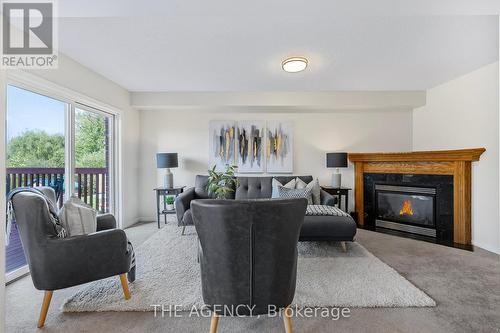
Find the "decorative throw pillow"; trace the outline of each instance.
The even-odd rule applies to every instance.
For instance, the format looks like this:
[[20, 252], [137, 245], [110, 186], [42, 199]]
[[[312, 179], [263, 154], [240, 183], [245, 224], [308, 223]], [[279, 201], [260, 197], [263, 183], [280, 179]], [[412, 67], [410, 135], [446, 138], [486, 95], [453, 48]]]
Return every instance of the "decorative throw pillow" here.
[[280, 182], [274, 178], [272, 180], [272, 194], [271, 198], [279, 198], [278, 187], [278, 186], [282, 186], [286, 188], [293, 189], [296, 187], [296, 179], [292, 179], [291, 181], [284, 185]]
[[78, 197], [72, 196], [64, 204], [59, 214], [59, 219], [66, 230], [69, 236], [81, 235], [96, 232], [97, 224], [97, 211], [90, 206], [82, 202]]
[[306, 198], [308, 201], [308, 205], [312, 205], [312, 202], [311, 189], [307, 188], [299, 189], [293, 189], [287, 188], [283, 186], [278, 186], [279, 199], [280, 198], [286, 199], [295, 198]]
[[314, 206], [315, 205], [320, 205], [321, 203], [320, 195], [321, 191], [321, 188], [319, 184], [319, 180], [317, 178], [309, 183], [307, 184], [302, 180], [298, 177], [296, 179], [296, 186], [295, 188], [299, 189], [306, 188], [310, 188], [311, 190], [312, 198]]

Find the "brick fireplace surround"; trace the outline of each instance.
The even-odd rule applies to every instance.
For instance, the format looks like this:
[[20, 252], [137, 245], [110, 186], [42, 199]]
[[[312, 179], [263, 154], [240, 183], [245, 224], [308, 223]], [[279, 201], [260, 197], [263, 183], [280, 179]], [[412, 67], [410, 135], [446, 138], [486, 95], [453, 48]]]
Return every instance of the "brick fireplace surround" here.
[[358, 218], [358, 224], [363, 226], [365, 222], [364, 175], [370, 173], [417, 175], [448, 175], [453, 176], [453, 242], [462, 245], [471, 245], [471, 165], [473, 161], [478, 161], [485, 148], [470, 149], [434, 151], [401, 152], [395, 153], [349, 153], [349, 160], [355, 164], [355, 208]]

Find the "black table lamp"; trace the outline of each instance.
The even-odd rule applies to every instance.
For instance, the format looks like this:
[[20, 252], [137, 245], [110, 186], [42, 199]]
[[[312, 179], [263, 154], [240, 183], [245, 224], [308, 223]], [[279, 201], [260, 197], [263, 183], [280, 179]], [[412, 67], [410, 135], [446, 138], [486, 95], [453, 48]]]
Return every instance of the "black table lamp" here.
[[157, 166], [158, 170], [163, 168], [166, 169], [166, 173], [164, 177], [164, 188], [173, 188], [174, 185], [173, 180], [173, 175], [170, 168], [174, 168], [178, 167], [178, 153], [156, 153]]
[[332, 187], [337, 188], [341, 188], [341, 176], [339, 168], [344, 168], [348, 166], [347, 157], [349, 153], [343, 152], [336, 152], [332, 153], [326, 153], [326, 166], [329, 168], [336, 168], [336, 172], [333, 173], [332, 178]]

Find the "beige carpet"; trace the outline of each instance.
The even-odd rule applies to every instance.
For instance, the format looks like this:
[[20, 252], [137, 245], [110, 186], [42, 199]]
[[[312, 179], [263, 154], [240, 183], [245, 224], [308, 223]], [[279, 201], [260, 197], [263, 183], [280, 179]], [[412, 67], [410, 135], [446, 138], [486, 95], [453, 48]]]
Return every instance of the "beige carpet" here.
[[[432, 299], [390, 267], [374, 256], [358, 243], [348, 243], [348, 252], [344, 254], [338, 243], [328, 243], [307, 242], [299, 244], [299, 253], [297, 283], [294, 304], [300, 307], [424, 307], [437, 305]], [[197, 238], [192, 227], [186, 236], [180, 236], [180, 230], [173, 221], [136, 249], [137, 265], [137, 279], [130, 287], [132, 298], [125, 302], [118, 278], [111, 278], [98, 281], [85, 285], [63, 305], [63, 312], [119, 311], [153, 311], [153, 305], [178, 306], [188, 311], [194, 306], [203, 306], [201, 288], [199, 266], [196, 260]]]

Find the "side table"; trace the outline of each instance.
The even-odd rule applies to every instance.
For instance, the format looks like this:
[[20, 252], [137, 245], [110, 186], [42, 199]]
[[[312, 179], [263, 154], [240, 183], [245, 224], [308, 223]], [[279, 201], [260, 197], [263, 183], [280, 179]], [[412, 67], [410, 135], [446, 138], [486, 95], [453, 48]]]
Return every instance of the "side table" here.
[[[164, 214], [164, 221], [167, 225], [167, 214], [176, 214], [175, 207], [171, 210], [167, 210], [166, 203], [166, 196], [173, 196], [175, 197], [182, 193], [185, 186], [180, 186], [176, 187], [170, 188], [161, 187], [155, 188], [154, 191], [156, 192], [157, 212], [157, 218], [158, 228], [160, 228], [160, 216]], [[163, 209], [161, 203], [161, 199], [163, 199]]]
[[353, 189], [344, 187], [337, 188], [326, 186], [321, 186], [321, 188], [325, 191], [330, 194], [338, 197], [338, 206], [341, 210], [342, 208], [342, 197], [346, 198], [345, 199], [344, 209], [343, 209], [346, 213], [350, 213], [348, 211], [349, 207], [348, 205], [349, 191]]

